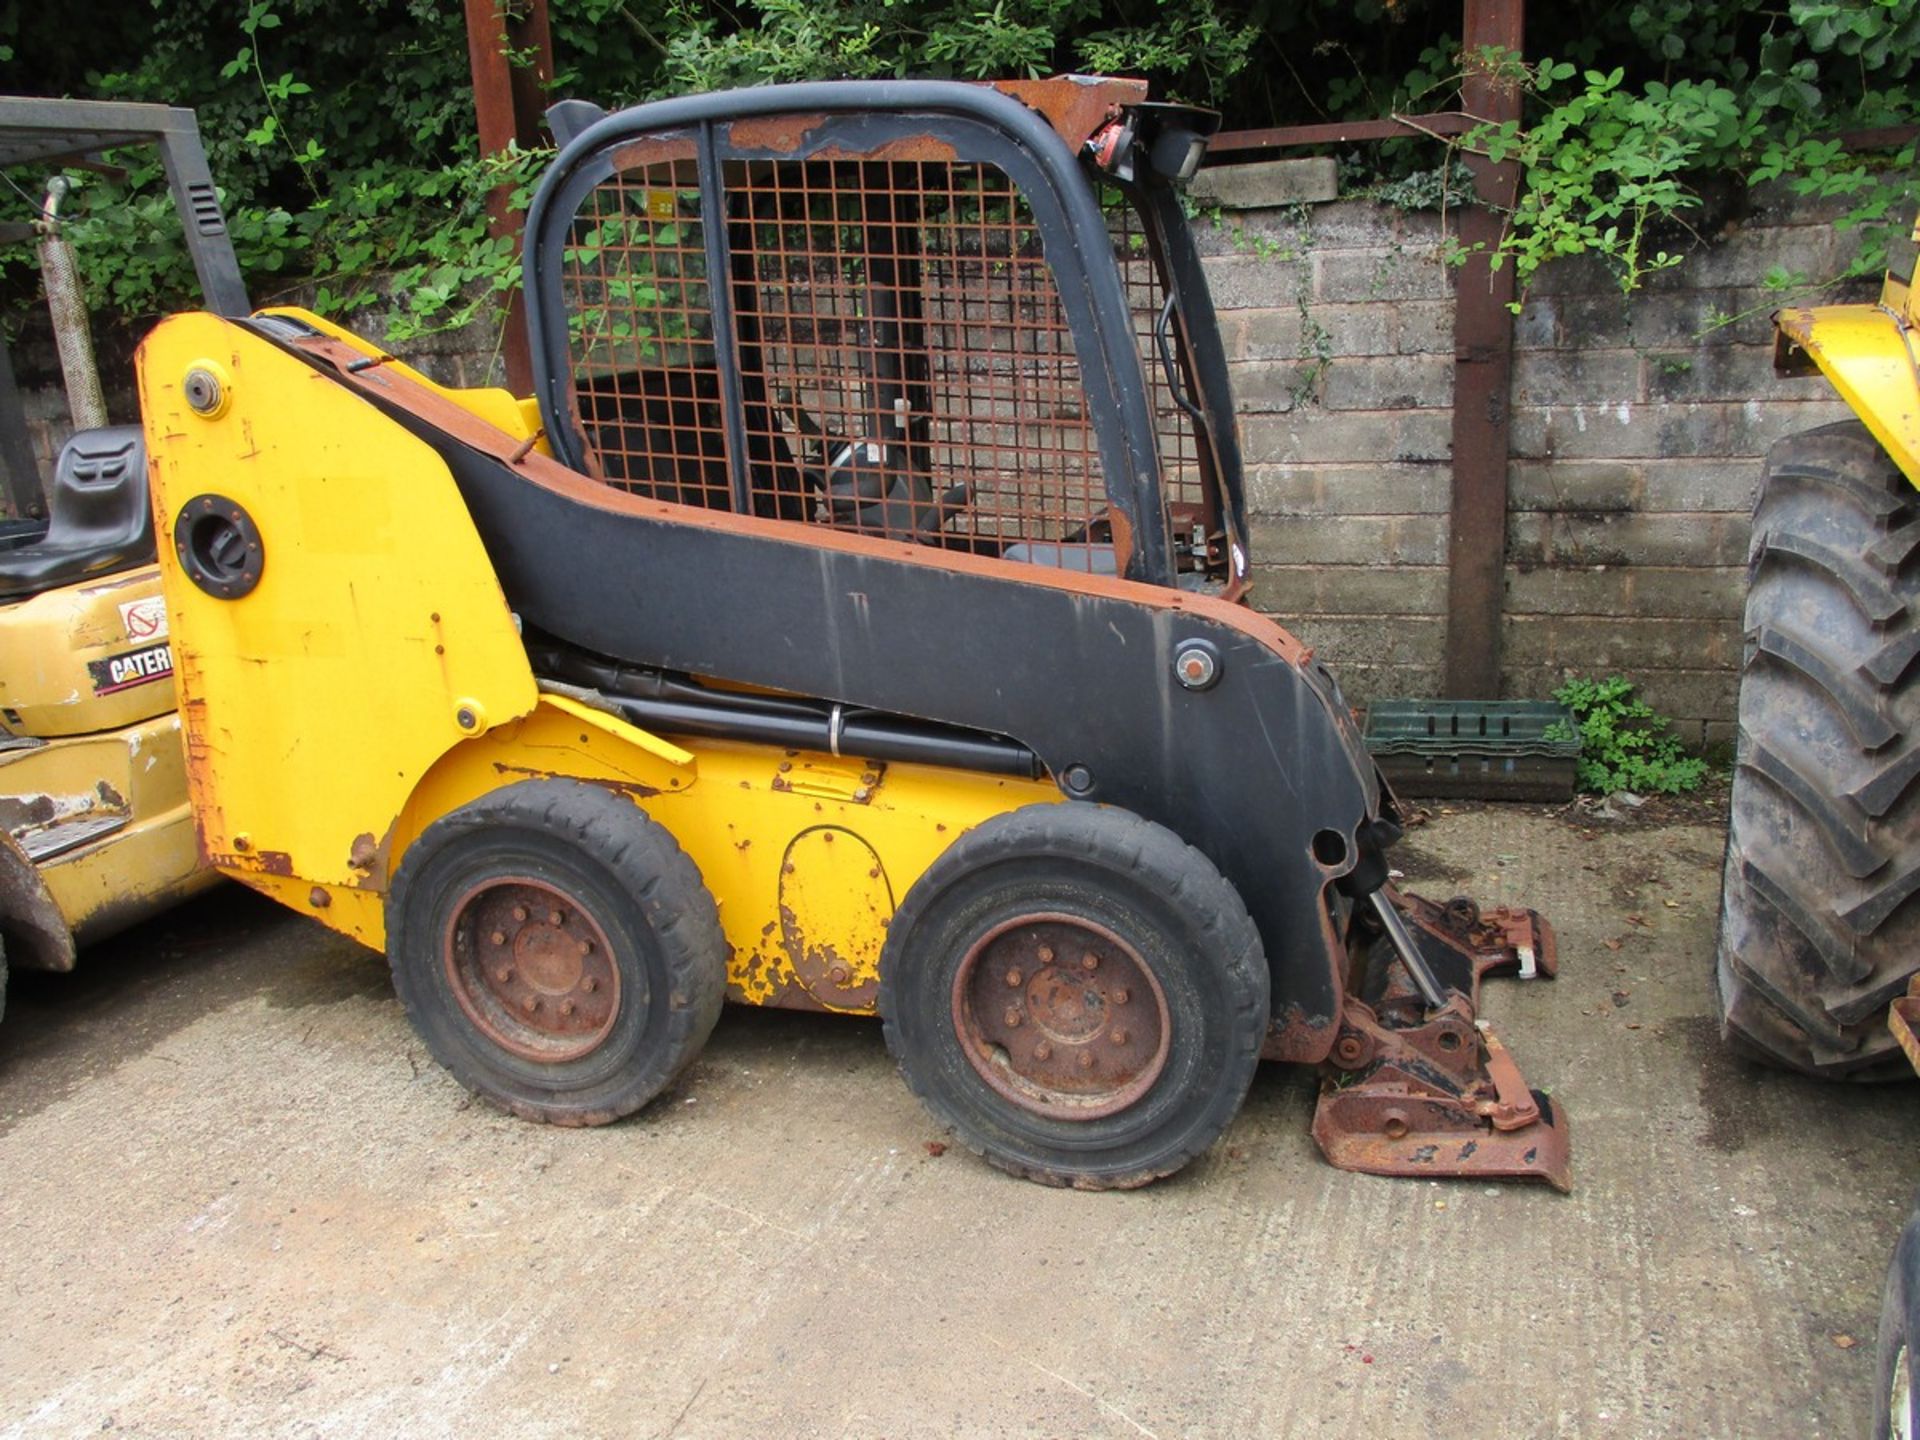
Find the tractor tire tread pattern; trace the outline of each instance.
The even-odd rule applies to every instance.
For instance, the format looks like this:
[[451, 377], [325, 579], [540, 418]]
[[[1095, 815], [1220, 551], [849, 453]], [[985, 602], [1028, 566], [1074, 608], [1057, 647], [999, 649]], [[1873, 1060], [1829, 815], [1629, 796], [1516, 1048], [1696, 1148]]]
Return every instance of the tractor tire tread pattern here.
[[1920, 566], [1914, 566], [1917, 493], [1862, 424], [1847, 422], [1787, 437], [1771, 448], [1754, 514], [1731, 818], [1713, 992], [1723, 1035], [1742, 1055], [1828, 1079], [1892, 1079], [1906, 1069], [1885, 1024], [1885, 1005], [1920, 964], [1920, 905], [1907, 904], [1920, 875], [1920, 707]]

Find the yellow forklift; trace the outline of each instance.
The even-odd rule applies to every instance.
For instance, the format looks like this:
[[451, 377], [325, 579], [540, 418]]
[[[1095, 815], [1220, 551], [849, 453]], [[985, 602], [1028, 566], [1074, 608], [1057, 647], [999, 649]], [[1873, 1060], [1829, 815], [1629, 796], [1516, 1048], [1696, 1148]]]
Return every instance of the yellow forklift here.
[[76, 274], [58, 231], [59, 170], [69, 166], [101, 166], [101, 153], [151, 145], [160, 153], [207, 305], [212, 312], [239, 318], [250, 311], [192, 112], [171, 107], [0, 97], [0, 168], [32, 166], [57, 172], [41, 216], [26, 231], [40, 238], [43, 276], [77, 429], [56, 457], [50, 492], [43, 496], [10, 358], [0, 346], [0, 449], [13, 516], [0, 530], [0, 1002], [3, 1014], [8, 969], [69, 970], [79, 950], [216, 882], [218, 873], [201, 863], [190, 812], [141, 427], [107, 424]]
[[388, 954], [398, 994], [432, 1054], [467, 1086], [525, 1118], [575, 1126], [615, 1120], [656, 1097], [695, 1057], [728, 1001], [879, 1017], [907, 1082], [960, 1141], [1016, 1175], [1091, 1189], [1145, 1184], [1204, 1152], [1235, 1116], [1261, 1058], [1325, 1067], [1314, 1134], [1334, 1164], [1381, 1173], [1569, 1179], [1566, 1122], [1476, 1015], [1483, 975], [1553, 973], [1553, 934], [1534, 912], [1425, 901], [1388, 883], [1398, 817], [1331, 674], [1308, 647], [1250, 608], [1246, 512], [1225, 353], [1180, 199], [1219, 117], [1148, 100], [1143, 83], [1068, 77], [990, 86], [910, 81], [805, 84], [682, 97], [611, 114], [566, 101], [549, 116], [564, 144], [531, 205], [523, 247], [536, 394], [443, 389], [378, 347], [299, 310], [174, 316], [148, 336], [137, 364], [193, 800], [204, 852], [217, 869]]

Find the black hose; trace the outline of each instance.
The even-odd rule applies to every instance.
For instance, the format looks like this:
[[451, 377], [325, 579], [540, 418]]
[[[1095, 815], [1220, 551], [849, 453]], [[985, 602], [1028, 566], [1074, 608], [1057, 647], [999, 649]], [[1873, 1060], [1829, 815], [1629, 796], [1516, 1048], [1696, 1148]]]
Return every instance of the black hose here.
[[1032, 749], [1003, 736], [808, 698], [713, 690], [686, 678], [564, 651], [540, 649], [532, 652], [537, 671], [567, 685], [583, 687], [633, 723], [664, 733], [742, 740], [870, 759], [946, 766], [1035, 779], [1046, 772]]

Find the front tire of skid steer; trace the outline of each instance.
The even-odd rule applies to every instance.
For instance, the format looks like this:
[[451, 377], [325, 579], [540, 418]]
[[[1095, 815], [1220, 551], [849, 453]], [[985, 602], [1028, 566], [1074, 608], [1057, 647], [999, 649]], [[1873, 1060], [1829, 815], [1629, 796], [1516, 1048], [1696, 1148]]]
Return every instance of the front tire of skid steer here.
[[1890, 1079], [1911, 1074], [1886, 1025], [1887, 1007], [1920, 964], [1920, 783], [1920, 497], [1863, 425], [1847, 422], [1784, 438], [1771, 449], [1756, 508], [1750, 557], [1736, 759], [1714, 984], [1724, 1034], [1735, 1048], [1767, 1063], [1825, 1078]]
[[604, 1124], [636, 1111], [666, 1088], [698, 1054], [717, 1020], [724, 997], [726, 947], [715, 905], [696, 868], [667, 831], [629, 801], [597, 786], [569, 780], [537, 780], [504, 787], [434, 822], [406, 852], [388, 901], [388, 951], [397, 992], [430, 1053], [464, 1085], [522, 1118], [566, 1125]]
[[1260, 938], [1237, 892], [1204, 856], [1166, 829], [1125, 811], [1068, 803], [1031, 806], [984, 822], [951, 846], [914, 885], [894, 918], [880, 964], [879, 1004], [888, 1045], [912, 1090], [963, 1143], [1003, 1170], [1044, 1183], [1088, 1189], [1132, 1188], [1173, 1173], [1216, 1141], [1240, 1108], [1256, 1068], [1267, 1019], [1270, 983]]

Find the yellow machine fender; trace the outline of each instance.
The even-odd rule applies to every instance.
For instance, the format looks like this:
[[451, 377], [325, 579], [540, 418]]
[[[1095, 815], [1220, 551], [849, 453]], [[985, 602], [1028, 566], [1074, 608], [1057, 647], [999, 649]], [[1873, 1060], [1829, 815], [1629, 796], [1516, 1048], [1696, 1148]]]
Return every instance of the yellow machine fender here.
[[[1876, 304], [1783, 309], [1773, 317], [1776, 327], [1787, 346], [1800, 350], [1826, 376], [1911, 482], [1920, 487], [1920, 361], [1916, 361], [1913, 332], [1900, 314]], [[1796, 357], [1782, 353], [1782, 363], [1791, 367]]]
[[989, 817], [1028, 805], [1064, 801], [1054, 784], [930, 766], [874, 762], [747, 743], [689, 739], [684, 748], [564, 696], [546, 694], [533, 714], [451, 750], [425, 777], [395, 829], [394, 855], [404, 865], [407, 846], [434, 820], [507, 783], [554, 777], [585, 779], [626, 795], [668, 830], [696, 864], [717, 904], [729, 948], [727, 992], [739, 1002], [869, 1014], [878, 994], [878, 960], [895, 907], [915, 881], [962, 833]]

